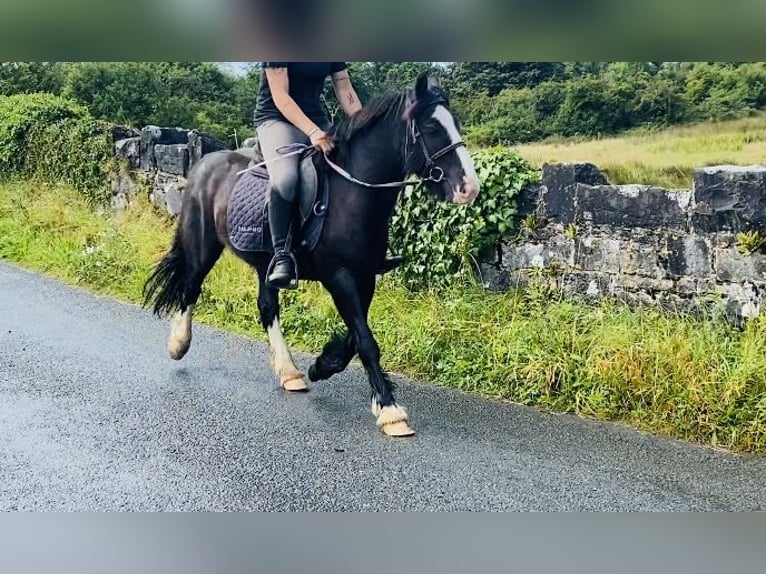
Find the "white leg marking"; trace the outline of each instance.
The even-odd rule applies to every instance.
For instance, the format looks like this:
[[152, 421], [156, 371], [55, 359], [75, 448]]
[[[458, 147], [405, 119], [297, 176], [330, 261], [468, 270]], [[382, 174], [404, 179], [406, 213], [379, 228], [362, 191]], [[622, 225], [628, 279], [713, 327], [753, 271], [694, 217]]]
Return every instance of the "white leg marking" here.
[[171, 320], [171, 330], [167, 347], [168, 352], [173, 360], [180, 360], [188, 351], [192, 337], [192, 318], [194, 305], [189, 305], [185, 312], [178, 311]]
[[297, 391], [298, 390], [306, 390], [308, 387], [304, 376], [295, 365], [280, 327], [278, 318], [275, 318], [271, 325], [267, 328], [270, 344], [274, 371], [280, 380], [280, 385], [287, 390]]

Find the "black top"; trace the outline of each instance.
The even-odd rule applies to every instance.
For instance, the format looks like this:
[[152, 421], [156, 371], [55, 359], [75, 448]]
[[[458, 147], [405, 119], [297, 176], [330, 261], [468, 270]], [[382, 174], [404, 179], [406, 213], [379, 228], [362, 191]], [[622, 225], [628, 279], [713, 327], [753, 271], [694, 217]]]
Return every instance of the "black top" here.
[[258, 127], [267, 120], [275, 119], [288, 122], [275, 105], [265, 74], [265, 68], [273, 68], [288, 67], [289, 94], [305, 114], [316, 124], [320, 127], [330, 123], [320, 98], [323, 91], [326, 78], [331, 75], [348, 68], [345, 62], [262, 62], [261, 81], [254, 114], [254, 126]]

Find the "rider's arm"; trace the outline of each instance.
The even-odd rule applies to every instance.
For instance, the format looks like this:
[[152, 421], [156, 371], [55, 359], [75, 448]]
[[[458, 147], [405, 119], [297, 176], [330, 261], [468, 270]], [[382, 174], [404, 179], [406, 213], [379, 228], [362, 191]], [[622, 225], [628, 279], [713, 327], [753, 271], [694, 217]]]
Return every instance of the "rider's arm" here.
[[333, 85], [336, 97], [344, 112], [349, 116], [362, 109], [362, 105], [354, 89], [347, 69], [345, 69], [332, 74]]
[[304, 113], [289, 93], [289, 80], [287, 67], [281, 67], [275, 68], [269, 67], [265, 69], [265, 73], [274, 103], [285, 118], [308, 136], [310, 137], [319, 131], [319, 127], [309, 118]]

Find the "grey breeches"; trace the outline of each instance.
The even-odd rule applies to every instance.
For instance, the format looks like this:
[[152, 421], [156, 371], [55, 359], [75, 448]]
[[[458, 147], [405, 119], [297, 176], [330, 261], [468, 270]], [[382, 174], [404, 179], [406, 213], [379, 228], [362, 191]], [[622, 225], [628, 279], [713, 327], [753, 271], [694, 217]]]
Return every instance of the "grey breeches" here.
[[[310, 140], [306, 135], [290, 123], [277, 120], [270, 120], [260, 125], [256, 130], [264, 159], [269, 162], [283, 156], [276, 151], [282, 147], [290, 144], [299, 143], [310, 145]], [[269, 172], [273, 191], [277, 192], [284, 200], [291, 202], [295, 200], [299, 178], [298, 164], [300, 155], [293, 155], [268, 164], [267, 168]], [[327, 129], [328, 125], [319, 127]]]

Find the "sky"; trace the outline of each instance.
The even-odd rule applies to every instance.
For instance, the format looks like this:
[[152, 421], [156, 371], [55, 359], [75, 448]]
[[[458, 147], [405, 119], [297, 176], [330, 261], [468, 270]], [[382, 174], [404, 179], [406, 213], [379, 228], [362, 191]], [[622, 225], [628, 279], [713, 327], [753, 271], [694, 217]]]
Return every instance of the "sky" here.
[[239, 76], [243, 75], [247, 72], [247, 68], [250, 62], [217, 62], [220, 66], [234, 74], [235, 76]]

